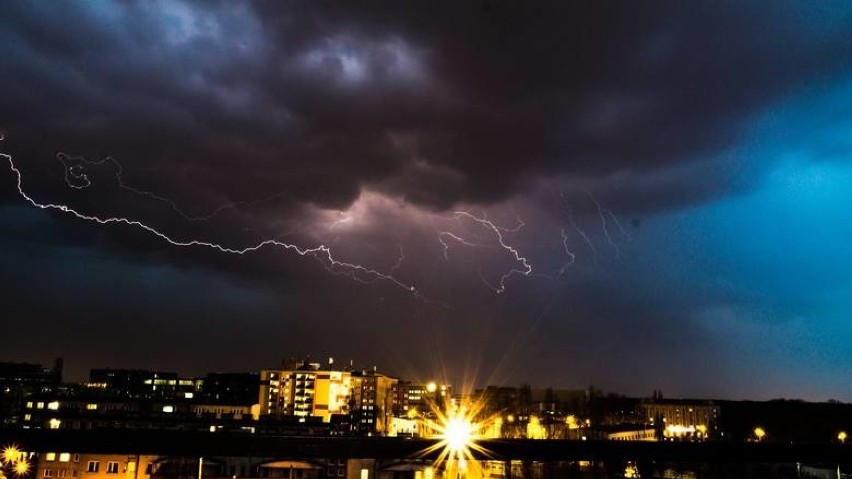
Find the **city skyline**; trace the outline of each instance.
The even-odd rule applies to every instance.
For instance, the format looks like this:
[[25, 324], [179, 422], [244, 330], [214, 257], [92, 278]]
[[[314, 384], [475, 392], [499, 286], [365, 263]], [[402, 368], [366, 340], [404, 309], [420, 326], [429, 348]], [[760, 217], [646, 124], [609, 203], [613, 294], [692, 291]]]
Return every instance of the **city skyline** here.
[[208, 3], [175, 1], [144, 4], [125, 2], [10, 4], [0, 23], [4, 74], [0, 80], [0, 272], [6, 339], [0, 361], [45, 362], [63, 355], [70, 377], [103, 365], [195, 372], [257, 370], [292, 354], [355, 359], [409, 379], [442, 378], [449, 382], [599, 389], [641, 397], [659, 389], [674, 397], [835, 399], [852, 402], [852, 363], [844, 360], [852, 334], [852, 193], [852, 143], [847, 132], [852, 123], [852, 47], [847, 30], [852, 8], [843, 2], [743, 5], [737, 2], [610, 5], [489, 1], [470, 3]]

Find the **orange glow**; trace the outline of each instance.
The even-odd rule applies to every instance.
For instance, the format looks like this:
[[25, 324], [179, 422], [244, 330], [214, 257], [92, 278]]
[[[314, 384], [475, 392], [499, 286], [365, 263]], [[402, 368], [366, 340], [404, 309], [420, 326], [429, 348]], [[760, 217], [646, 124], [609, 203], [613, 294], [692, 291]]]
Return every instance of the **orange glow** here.
[[434, 406], [432, 412], [436, 419], [427, 421], [427, 430], [433, 431], [431, 437], [440, 439], [440, 441], [424, 450], [423, 454], [440, 451], [435, 463], [436, 466], [446, 462], [446, 467], [456, 468], [460, 471], [466, 470], [469, 461], [473, 463], [474, 467], [478, 467], [478, 463], [475, 459], [474, 452], [487, 453], [485, 449], [477, 443], [484, 437], [484, 432], [492, 425], [493, 420], [478, 421], [476, 419], [483, 406], [477, 404], [472, 404], [467, 407], [452, 405], [448, 405], [447, 410], [441, 410]]

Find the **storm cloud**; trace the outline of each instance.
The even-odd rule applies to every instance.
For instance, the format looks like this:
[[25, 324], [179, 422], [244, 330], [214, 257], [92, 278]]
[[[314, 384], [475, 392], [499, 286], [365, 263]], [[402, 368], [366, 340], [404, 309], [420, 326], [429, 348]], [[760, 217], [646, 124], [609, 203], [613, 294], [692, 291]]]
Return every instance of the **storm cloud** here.
[[[405, 373], [432, 368], [436, 354], [455, 372], [476, 358], [486, 379], [583, 387], [592, 382], [638, 394], [662, 387], [688, 394], [852, 395], [850, 391], [818, 377], [799, 390], [800, 379], [830, 363], [803, 345], [771, 359], [776, 364], [795, 363], [795, 376], [773, 378], [760, 392], [747, 386], [766, 359], [723, 338], [788, 328], [827, 308], [839, 319], [849, 285], [840, 274], [821, 286], [833, 292], [807, 309], [775, 300], [793, 290], [811, 302], [810, 283], [794, 287], [753, 280], [752, 269], [784, 275], [785, 254], [777, 236], [741, 233], [763, 238], [776, 253], [755, 267], [750, 254], [721, 248], [741, 237], [732, 224], [752, 225], [788, 197], [824, 189], [832, 176], [845, 179], [852, 147], [842, 128], [848, 126], [852, 72], [851, 10], [844, 2], [748, 4], [729, 2], [615, 4], [486, 0], [482, 2], [18, 2], [5, 5], [0, 25], [0, 145], [22, 171], [24, 189], [37, 201], [62, 203], [89, 214], [137, 219], [180, 241], [199, 239], [241, 249], [271, 238], [304, 248], [327, 245], [337, 259], [382, 273], [367, 274], [271, 248], [243, 256], [175, 247], [137, 228], [96, 226], [32, 208], [20, 198], [11, 171], [2, 184], [2, 243], [11, 318], [26, 320], [39, 315], [62, 332], [81, 317], [91, 318], [75, 334], [92, 338], [81, 362], [168, 366], [164, 356], [198, 371], [224, 347], [234, 322], [247, 325], [240, 342], [261, 344], [215, 364], [216, 368], [259, 368], [293, 353], [337, 351]], [[140, 324], [153, 341], [125, 357], [98, 345], [118, 324]], [[799, 232], [804, 217], [847, 218], [843, 191], [788, 221]], [[820, 220], [806, 225], [834, 246], [846, 224]], [[805, 192], [792, 188], [789, 178], [816, 171], [823, 175]], [[61, 354], [63, 347], [37, 347], [28, 339], [13, 351]], [[838, 269], [851, 261], [847, 250], [826, 246]], [[192, 343], [193, 354], [168, 350], [175, 341]], [[173, 318], [174, 330], [152, 326], [157, 316]], [[215, 290], [220, 308], [195, 308], [208, 299]], [[553, 364], [572, 365], [563, 376], [549, 375]], [[404, 345], [414, 336], [429, 339], [412, 350]], [[848, 339], [848, 330], [831, 321], [827, 327]], [[161, 281], [175, 286], [168, 291], [150, 286]]]

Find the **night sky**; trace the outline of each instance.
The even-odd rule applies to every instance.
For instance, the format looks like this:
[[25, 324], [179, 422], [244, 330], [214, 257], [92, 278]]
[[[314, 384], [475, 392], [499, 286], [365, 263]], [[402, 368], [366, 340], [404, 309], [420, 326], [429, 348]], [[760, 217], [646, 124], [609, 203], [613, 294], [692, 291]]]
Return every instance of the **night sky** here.
[[[0, 273], [3, 331], [0, 359], [48, 363], [64, 355], [68, 379], [83, 379], [91, 367], [159, 368], [189, 374], [274, 368], [286, 356], [333, 357], [415, 380], [446, 376], [452, 382], [601, 389], [642, 396], [660, 388], [669, 397], [852, 399], [852, 3], [841, 1], [695, 2], [359, 1], [289, 2], [3, 2], [0, 17], [0, 151], [12, 156], [0, 158]], [[93, 219], [121, 218], [140, 223], [97, 224]], [[245, 254], [183, 244], [196, 240]]]

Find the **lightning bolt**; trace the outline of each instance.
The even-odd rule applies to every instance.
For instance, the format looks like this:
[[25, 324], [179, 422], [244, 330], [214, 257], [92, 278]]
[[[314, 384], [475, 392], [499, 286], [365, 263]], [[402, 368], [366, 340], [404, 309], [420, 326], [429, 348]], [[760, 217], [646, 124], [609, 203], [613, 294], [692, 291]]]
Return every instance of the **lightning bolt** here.
[[[574, 215], [573, 208], [569, 205], [568, 201], [565, 197], [564, 191], [560, 189], [558, 194], [562, 202], [562, 207], [568, 212], [568, 223], [577, 234], [581, 237], [583, 241], [588, 247], [592, 253], [594, 263], [599, 269], [600, 266], [597, 249], [587, 234], [574, 219]], [[569, 250], [567, 243], [568, 236], [565, 228], [561, 228], [561, 231], [563, 246], [570, 259], [570, 263], [564, 266], [561, 271], [564, 271], [565, 267], [574, 264], [574, 260], [576, 259], [576, 255]]]
[[568, 242], [568, 235], [565, 228], [561, 228], [562, 244], [565, 252], [569, 259], [568, 263], [563, 264], [558, 273], [557, 277], [561, 277], [565, 272], [567, 268], [575, 263], [576, 258], [576, 254], [569, 249]]
[[445, 260], [449, 260], [448, 254], [449, 246], [443, 237], [446, 236], [464, 245], [474, 247], [484, 247], [488, 245], [476, 243], [471, 242], [451, 232], [447, 231], [440, 231], [438, 234], [438, 242], [442, 245], [443, 249], [443, 255]]
[[[614, 250], [617, 258], [621, 258], [621, 248], [614, 242], [609, 230], [608, 225], [606, 211], [599, 203], [589, 191], [588, 195], [590, 199], [594, 204], [601, 222], [601, 229], [608, 243]], [[610, 210], [610, 215], [613, 216]]]
[[401, 267], [402, 263], [405, 259], [405, 256], [403, 248], [401, 244], [398, 244], [399, 255], [395, 263], [391, 267], [388, 271], [388, 275], [392, 275], [396, 273], [397, 270]]
[[529, 264], [528, 259], [521, 255], [518, 250], [505, 242], [502, 230], [489, 220], [485, 218], [480, 218], [466, 211], [457, 211], [453, 213], [458, 217], [462, 217], [467, 218], [491, 230], [495, 235], [500, 246], [514, 257], [515, 261], [522, 265], [524, 269], [512, 269], [502, 275], [497, 286], [492, 285], [483, 279], [484, 283], [499, 294], [504, 292], [506, 288], [505, 284], [509, 277], [515, 274], [521, 274], [528, 277], [533, 271], [533, 267]]
[[86, 167], [108, 164], [113, 167], [117, 184], [120, 188], [140, 196], [165, 203], [177, 214], [187, 221], [194, 222], [209, 221], [226, 210], [241, 207], [251, 207], [261, 203], [271, 201], [284, 196], [282, 193], [249, 201], [237, 201], [224, 204], [217, 207], [208, 214], [200, 215], [190, 215], [173, 200], [150, 191], [142, 190], [125, 183], [123, 178], [124, 166], [112, 157], [108, 156], [100, 160], [88, 160], [83, 157], [60, 152], [56, 154], [57, 160], [65, 167], [65, 182], [70, 188], [82, 190], [93, 185], [86, 172]]
[[[515, 216], [516, 221], [517, 225], [512, 228], [508, 228], [499, 226], [495, 226], [499, 229], [504, 232], [515, 233], [519, 232], [526, 224], [514, 208], [515, 207], [511, 207], [511, 210]], [[484, 213], [482, 218], [487, 220], [487, 217]]]
[[584, 230], [576, 223], [572, 221], [573, 228], [582, 239], [592, 252], [593, 256], [594, 263], [599, 267], [598, 254], [597, 249]]
[[625, 229], [620, 222], [615, 214], [609, 209], [604, 209], [605, 213], [610, 217], [621, 233], [628, 241], [632, 241], [632, 237]]
[[[11, 155], [0, 153], [3, 158], [8, 162], [11, 172], [15, 175], [17, 192], [22, 199], [37, 209], [58, 211], [78, 219], [101, 225], [122, 225], [142, 230], [176, 247], [198, 247], [210, 249], [222, 253], [238, 255], [245, 255], [269, 247], [273, 247], [307, 257], [313, 257], [323, 265], [325, 269], [334, 274], [348, 276], [357, 281], [364, 283], [379, 281], [386, 281], [413, 294], [418, 299], [425, 300], [415, 286], [401, 281], [393, 276], [393, 272], [385, 273], [357, 264], [339, 260], [334, 257], [330, 248], [324, 245], [308, 248], [274, 239], [267, 239], [246, 247], [233, 247], [206, 241], [194, 239], [188, 240], [176, 239], [141, 221], [120, 216], [112, 216], [104, 217], [80, 212], [67, 205], [58, 203], [41, 203], [30, 196], [23, 187], [23, 176]], [[66, 179], [80, 182], [77, 186], [84, 188], [92, 184], [83, 168], [68, 168]], [[0, 134], [0, 140], [5, 139]]]

